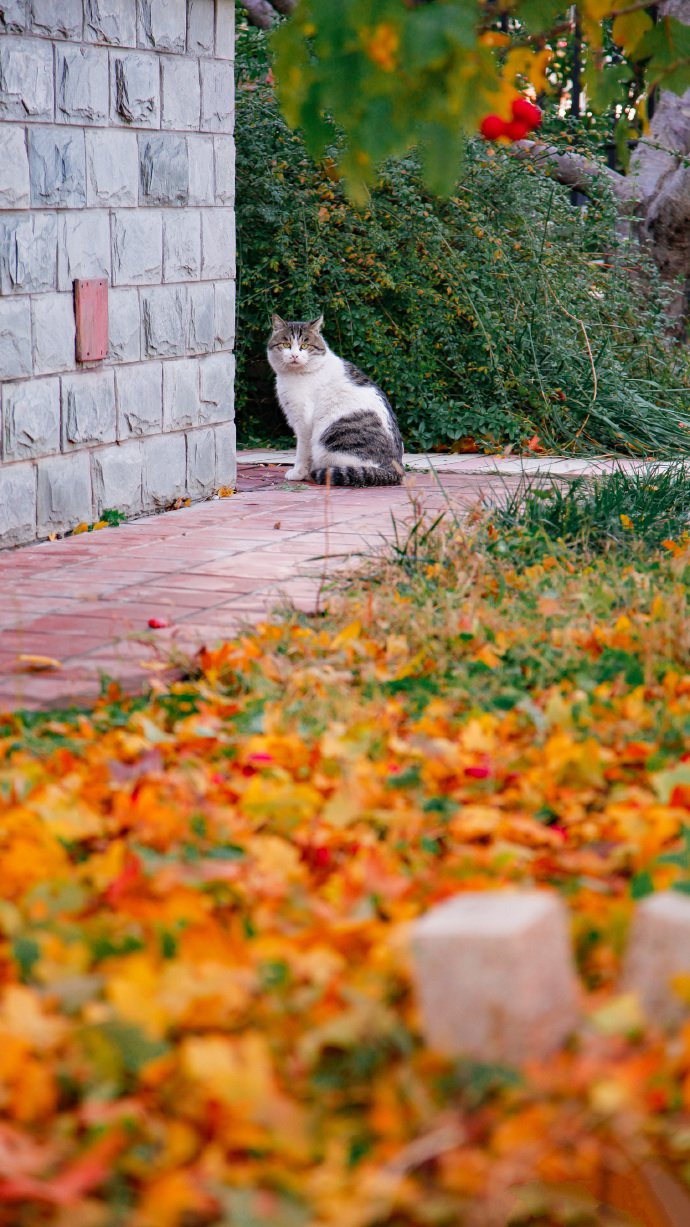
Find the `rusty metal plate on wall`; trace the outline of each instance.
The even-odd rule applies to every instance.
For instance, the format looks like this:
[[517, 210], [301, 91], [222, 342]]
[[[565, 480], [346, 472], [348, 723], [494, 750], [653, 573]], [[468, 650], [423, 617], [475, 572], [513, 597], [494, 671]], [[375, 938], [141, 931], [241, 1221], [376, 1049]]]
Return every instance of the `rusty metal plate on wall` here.
[[75, 313], [76, 321], [76, 358], [78, 362], [93, 362], [105, 359], [108, 353], [108, 279], [80, 279], [74, 282]]

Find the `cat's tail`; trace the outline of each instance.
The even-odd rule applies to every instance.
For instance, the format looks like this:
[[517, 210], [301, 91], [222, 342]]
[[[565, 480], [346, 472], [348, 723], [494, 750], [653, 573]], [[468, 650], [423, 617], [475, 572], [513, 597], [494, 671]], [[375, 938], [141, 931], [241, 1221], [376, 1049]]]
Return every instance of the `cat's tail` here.
[[353, 465], [325, 467], [312, 470], [311, 475], [312, 480], [321, 485], [360, 487], [371, 486], [390, 486], [402, 484], [403, 474], [402, 465], [397, 462], [379, 466], [357, 466]]

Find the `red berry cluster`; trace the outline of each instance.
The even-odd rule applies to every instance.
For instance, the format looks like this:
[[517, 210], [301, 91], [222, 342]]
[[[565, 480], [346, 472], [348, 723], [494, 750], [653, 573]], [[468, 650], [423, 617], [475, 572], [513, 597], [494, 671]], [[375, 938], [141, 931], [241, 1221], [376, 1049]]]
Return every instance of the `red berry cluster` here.
[[487, 140], [496, 140], [500, 137], [506, 137], [512, 141], [517, 141], [522, 139], [542, 123], [542, 114], [539, 108], [524, 97], [515, 98], [512, 104], [512, 121], [507, 121], [495, 114], [489, 114], [483, 120], [480, 126], [481, 135]]

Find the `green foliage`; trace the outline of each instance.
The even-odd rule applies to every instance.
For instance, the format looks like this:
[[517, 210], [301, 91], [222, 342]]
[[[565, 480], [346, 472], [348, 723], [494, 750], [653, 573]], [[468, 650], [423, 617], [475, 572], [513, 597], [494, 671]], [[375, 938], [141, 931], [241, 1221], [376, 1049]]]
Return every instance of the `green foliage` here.
[[523, 561], [538, 558], [559, 546], [574, 547], [590, 556], [613, 547], [628, 551], [641, 545], [647, 550], [658, 548], [666, 540], [683, 541], [690, 530], [690, 472], [683, 464], [652, 466], [634, 475], [619, 471], [592, 480], [580, 478], [570, 482], [555, 482], [544, 488], [543, 481], [529, 480], [492, 514], [492, 525], [498, 536], [488, 545], [493, 552], [510, 555], [512, 562], [517, 552]]
[[414, 155], [388, 163], [364, 210], [358, 211], [347, 199], [331, 158], [315, 165], [301, 139], [282, 121], [270, 83], [265, 37], [245, 29], [238, 41], [238, 179], [246, 188], [238, 194], [239, 270], [238, 415], [243, 442], [283, 441], [287, 430], [274, 401], [265, 349], [270, 311], [298, 319], [325, 312], [325, 334], [335, 350], [360, 365], [387, 391], [399, 417], [408, 449], [451, 448], [469, 436], [491, 451], [507, 444], [522, 445], [536, 433], [546, 446], [575, 451], [610, 450], [665, 454], [686, 451], [690, 431], [680, 425], [684, 391], [663, 337], [664, 313], [649, 270], [644, 270], [645, 293], [628, 270], [634, 259], [629, 249], [617, 247], [614, 207], [602, 187], [586, 211], [572, 207], [567, 190], [513, 158], [470, 142], [461, 165], [450, 150], [459, 179], [452, 197], [440, 201], [425, 191]]
[[[426, 0], [422, 3], [403, 3], [399, 0], [299, 0], [291, 19], [281, 24], [274, 34], [281, 105], [291, 127], [302, 129], [309, 152], [318, 159], [327, 151], [331, 138], [325, 116], [332, 116], [345, 138], [336, 155], [353, 199], [364, 200], [365, 184], [373, 184], [381, 162], [420, 147], [425, 186], [449, 194], [454, 184], [454, 162], [464, 133], [475, 133], [487, 112], [508, 113], [514, 87], [530, 81], [539, 93], [545, 81], [542, 51], [556, 50], [568, 28], [563, 0], [515, 0], [500, 9], [486, 0]], [[682, 94], [690, 85], [690, 27], [669, 14], [656, 22], [637, 5], [619, 7], [610, 0], [580, 0], [579, 9], [589, 109], [603, 112], [617, 100], [624, 104], [633, 76], [635, 101], [643, 101], [655, 85]], [[604, 46], [613, 37], [613, 54]], [[509, 44], [518, 56], [505, 53]]]

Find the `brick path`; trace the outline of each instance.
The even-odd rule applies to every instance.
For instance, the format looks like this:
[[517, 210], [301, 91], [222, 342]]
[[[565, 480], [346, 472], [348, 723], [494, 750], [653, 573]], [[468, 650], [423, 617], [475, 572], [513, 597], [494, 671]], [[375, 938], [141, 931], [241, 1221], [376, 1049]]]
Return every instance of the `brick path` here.
[[[329, 575], [373, 549], [393, 533], [393, 516], [401, 526], [414, 522], [420, 502], [430, 513], [450, 506], [467, 507], [491, 491], [492, 497], [519, 481], [519, 464], [512, 460], [498, 480], [490, 458], [459, 457], [448, 461], [440, 477], [427, 472], [411, 473], [402, 488], [327, 491], [313, 485], [288, 485], [281, 466], [254, 463], [240, 464], [236, 495], [110, 528], [0, 554], [0, 710], [61, 705], [87, 700], [97, 694], [103, 673], [130, 689], [142, 690], [153, 678], [171, 676], [171, 652], [190, 655], [200, 647], [230, 636], [242, 625], [260, 620], [283, 600], [309, 610], [325, 599]], [[36, 674], [20, 655], [48, 656], [61, 662], [61, 668]], [[149, 618], [166, 619], [168, 629], [148, 630]]]

